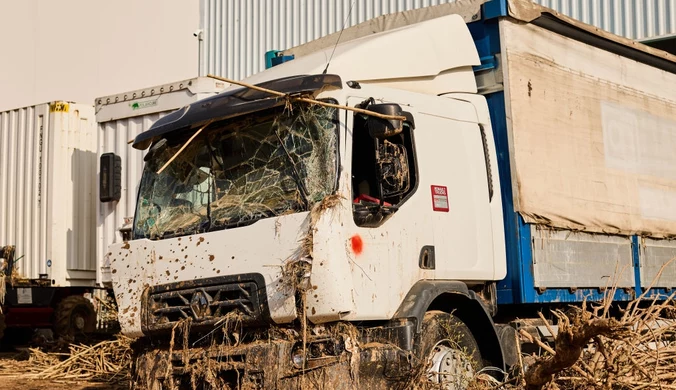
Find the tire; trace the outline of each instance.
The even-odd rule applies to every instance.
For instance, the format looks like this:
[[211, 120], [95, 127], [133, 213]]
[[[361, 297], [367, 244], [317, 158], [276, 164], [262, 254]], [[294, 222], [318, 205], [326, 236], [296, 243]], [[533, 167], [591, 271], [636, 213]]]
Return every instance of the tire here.
[[467, 388], [473, 377], [483, 366], [481, 354], [477, 343], [469, 328], [459, 319], [451, 314], [440, 311], [431, 311], [426, 313], [423, 320], [422, 329], [418, 342], [414, 350], [419, 362], [423, 364], [424, 370], [421, 370], [423, 381], [433, 384], [435, 389], [458, 390]]
[[91, 302], [82, 296], [75, 295], [64, 298], [58, 305], [55, 314], [54, 330], [57, 337], [69, 338], [70, 339], [87, 335], [95, 330], [96, 326], [96, 314], [93, 306]]

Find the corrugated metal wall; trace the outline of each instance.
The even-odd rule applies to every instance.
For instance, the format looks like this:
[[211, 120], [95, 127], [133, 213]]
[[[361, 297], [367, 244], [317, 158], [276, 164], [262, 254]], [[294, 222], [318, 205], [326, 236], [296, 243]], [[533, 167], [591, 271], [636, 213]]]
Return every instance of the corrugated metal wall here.
[[[201, 28], [203, 32], [203, 44], [200, 54], [200, 75], [215, 74], [240, 80], [264, 69], [264, 55], [266, 51], [287, 49], [340, 30], [349, 13], [348, 27], [381, 15], [450, 2], [455, 0], [325, 0], [321, 1], [307, 0], [201, 0]], [[541, 4], [587, 23], [629, 38], [638, 39], [676, 33], [676, 0], [536, 0]]]
[[95, 188], [95, 150], [94, 111], [92, 106], [58, 102], [52, 106], [44, 104], [0, 112], [0, 245], [16, 245], [17, 266], [20, 276], [30, 278], [38, 278], [40, 274], [47, 274], [57, 286], [78, 285], [94, 286], [96, 261], [94, 236]]
[[556, 10], [573, 18], [625, 37], [638, 40], [647, 38], [676, 33], [676, 0], [536, 0], [539, 4]]
[[[0, 113], [0, 246], [13, 245], [17, 247], [16, 257], [24, 256], [24, 260], [18, 264], [21, 273], [32, 276], [45, 271], [44, 263], [47, 257], [47, 203], [43, 196], [46, 191], [46, 178], [42, 173], [41, 165], [45, 164], [48, 152], [42, 148], [47, 141], [44, 127], [47, 123], [49, 114], [49, 105], [43, 104]], [[35, 261], [26, 261], [26, 259], [38, 259]]]
[[153, 123], [163, 116], [173, 111], [168, 111], [110, 121], [98, 124], [99, 150], [97, 155], [112, 152], [121, 157], [122, 168], [121, 181], [121, 197], [119, 202], [98, 202], [97, 241], [98, 259], [103, 260], [110, 244], [120, 242], [121, 238], [118, 230], [124, 223], [125, 218], [134, 216], [137, 191], [143, 167], [143, 158], [148, 150], [140, 151], [131, 148], [128, 142], [142, 132], [148, 130]]
[[200, 75], [213, 74], [238, 79], [242, 79], [265, 68], [264, 53], [270, 50], [281, 50], [293, 47], [340, 30], [345, 22], [348, 27], [381, 15], [450, 2], [455, 0], [376, 0], [372, 1], [360, 0], [249, 0], [235, 1], [213, 0], [201, 0], [201, 27], [204, 34], [203, 48], [200, 55]]

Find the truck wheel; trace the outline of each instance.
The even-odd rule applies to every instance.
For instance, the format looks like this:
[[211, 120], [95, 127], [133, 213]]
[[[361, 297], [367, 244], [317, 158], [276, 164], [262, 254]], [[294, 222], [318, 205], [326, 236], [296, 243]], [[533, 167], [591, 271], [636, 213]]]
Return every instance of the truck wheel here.
[[451, 314], [439, 311], [430, 311], [425, 314], [419, 343], [416, 347], [416, 354], [425, 366], [424, 374], [428, 382], [439, 384], [439, 388], [450, 390], [458, 390], [467, 388], [474, 375], [482, 366], [482, 360], [478, 345], [468, 327], [459, 319]]
[[55, 313], [55, 332], [57, 336], [69, 338], [73, 338], [77, 336], [81, 336], [94, 331], [96, 326], [96, 314], [93, 306], [90, 301], [82, 296], [74, 295], [67, 297], [60, 302]]

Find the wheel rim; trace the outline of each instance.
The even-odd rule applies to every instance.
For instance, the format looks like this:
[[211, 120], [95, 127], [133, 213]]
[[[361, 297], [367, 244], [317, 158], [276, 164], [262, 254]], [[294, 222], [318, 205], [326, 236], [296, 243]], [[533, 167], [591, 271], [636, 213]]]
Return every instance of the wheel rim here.
[[85, 326], [85, 318], [81, 315], [76, 315], [73, 322], [74, 324], [75, 329], [80, 332], [84, 330]]
[[474, 375], [474, 371], [470, 357], [465, 353], [456, 348], [451, 347], [452, 343], [448, 340], [442, 340], [436, 344], [432, 350], [430, 358], [432, 364], [428, 371], [428, 378], [432, 383], [441, 384], [443, 389], [450, 390], [460, 390], [466, 388]]

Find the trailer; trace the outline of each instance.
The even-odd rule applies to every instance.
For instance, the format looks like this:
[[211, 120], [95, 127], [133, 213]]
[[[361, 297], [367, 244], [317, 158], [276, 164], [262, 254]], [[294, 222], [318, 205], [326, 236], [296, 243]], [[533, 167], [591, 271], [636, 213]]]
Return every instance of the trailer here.
[[95, 135], [93, 106], [64, 101], [55, 101], [7, 111], [0, 113], [0, 215], [0, 308], [0, 336], [3, 328], [50, 329], [58, 336], [70, 337], [95, 330], [96, 320], [93, 297], [97, 288], [94, 232], [95, 194]]
[[338, 389], [407, 387], [401, 372], [423, 372], [417, 378], [451, 389], [463, 388], [469, 375], [486, 366], [506, 370], [516, 362], [515, 331], [543, 309], [610, 296], [619, 303], [640, 296], [659, 299], [675, 286], [676, 228], [676, 156], [676, 61], [672, 55], [596, 29], [525, 0], [468, 0], [384, 16], [298, 47], [268, 54], [270, 68], [209, 97], [163, 117], [134, 139], [132, 147], [146, 151], [130, 240], [110, 246], [111, 273], [123, 333], [138, 338], [134, 375], [140, 387], [187, 386], [196, 378], [213, 387], [296, 388], [307, 381]]

